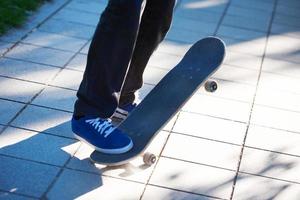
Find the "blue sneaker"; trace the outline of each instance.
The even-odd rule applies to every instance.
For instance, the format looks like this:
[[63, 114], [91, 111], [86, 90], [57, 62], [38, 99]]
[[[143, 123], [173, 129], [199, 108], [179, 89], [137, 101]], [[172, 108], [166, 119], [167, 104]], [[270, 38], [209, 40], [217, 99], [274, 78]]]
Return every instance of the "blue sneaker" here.
[[135, 103], [130, 103], [132, 104], [128, 104], [124, 106], [118, 107], [112, 117], [112, 119], [117, 121], [121, 121], [127, 118], [127, 117], [137, 106], [137, 104]]
[[89, 144], [94, 147], [97, 151], [110, 154], [119, 154], [124, 153], [128, 151], [132, 148], [133, 144], [131, 138], [124, 133], [113, 125], [109, 119], [96, 118], [90, 117], [82, 117], [76, 120], [73, 115], [72, 122], [72, 130], [74, 133], [76, 138]]

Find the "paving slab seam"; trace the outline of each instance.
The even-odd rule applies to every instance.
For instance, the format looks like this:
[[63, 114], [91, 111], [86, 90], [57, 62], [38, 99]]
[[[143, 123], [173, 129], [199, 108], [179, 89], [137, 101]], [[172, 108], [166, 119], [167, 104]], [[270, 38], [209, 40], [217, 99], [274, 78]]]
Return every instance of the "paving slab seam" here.
[[207, 164], [193, 161], [187, 160], [182, 159], [168, 156], [161, 155], [163, 156], [160, 157], [169, 159], [173, 160], [180, 161], [185, 163], [194, 164], [198, 165], [212, 168], [219, 169], [232, 172], [236, 172], [236, 170], [235, 169], [231, 169], [218, 166]]
[[203, 139], [203, 140], [215, 142], [225, 144], [236, 146], [241, 147], [241, 144], [233, 143], [220, 140], [213, 139], [205, 137], [202, 137], [186, 133], [175, 131], [170, 132], [175, 135], [178, 135], [190, 137], [198, 139]]
[[61, 138], [67, 139], [71, 139], [75, 141], [79, 141], [78, 140], [72, 137], [65, 136], [61, 135], [58, 135], [51, 133], [43, 131], [39, 131], [32, 129], [21, 127], [13, 125], [8, 125], [8, 129], [10, 126], [10, 128], [14, 128], [18, 129], [32, 132], [36, 133], [40, 133], [46, 135], [55, 136]]
[[[245, 100], [241, 100], [228, 97], [218, 96], [213, 95], [215, 94], [203, 93], [197, 92], [199, 93], [195, 93], [201, 96], [207, 96], [218, 99], [234, 101], [234, 102], [247, 103], [252, 103], [250, 102]], [[217, 81], [221, 79], [215, 79], [216, 78], [212, 79]], [[236, 82], [234, 83], [239, 83], [240, 85], [240, 82]], [[254, 85], [249, 85], [252, 86]]]
[[0, 192], [7, 193], [7, 194], [11, 194], [26, 198], [37, 199], [39, 198], [32, 196], [24, 194], [18, 193], [17, 191], [13, 191], [12, 193], [12, 191], [8, 191], [0, 189]]
[[[47, 84], [35, 81], [28, 80], [24, 79], [18, 78], [13, 77], [4, 75], [0, 75], [1, 78], [5, 78], [13, 80], [16, 80], [24, 82], [33, 83], [40, 85], [45, 85]], [[8, 99], [11, 101], [13, 100]], [[1, 96], [0, 98], [2, 98]]]
[[[232, 4], [233, 7], [242, 8], [250, 10], [253, 10], [266, 12], [270, 12], [271, 15], [272, 12], [271, 11], [267, 11], [264, 9], [257, 7], [250, 7], [244, 6], [240, 4]], [[269, 4], [271, 5], [275, 3], [273, 3], [263, 2]]]
[[200, 197], [203, 196], [201, 197], [206, 197], [214, 199], [223, 200], [228, 200], [223, 198], [212, 196], [207, 195], [193, 192], [182, 190], [168, 187], [154, 184], [149, 184], [147, 185], [152, 186], [166, 189], [175, 191], [179, 192], [183, 192], [184, 193], [196, 195]]
[[[288, 112], [295, 113], [299, 114], [300, 112], [300, 110], [294, 110], [283, 108], [278, 107], [274, 106], [270, 106], [265, 104], [255, 103], [256, 106], [262, 106], [260, 107], [270, 108], [282, 111], [286, 111]], [[299, 95], [299, 93], [289, 93], [292, 94]]]
[[[262, 73], [263, 72], [267, 73], [281, 76], [286, 77], [298, 79], [300, 78], [299, 75], [297, 77], [296, 75], [294, 76], [290, 74], [286, 74], [274, 71], [270, 71], [266, 69], [262, 69]], [[284, 60], [284, 62], [286, 62], [297, 65], [300, 65], [300, 63], [293, 62], [289, 62]], [[281, 60], [277, 59], [279, 60], [277, 61], [283, 61]], [[274, 60], [276, 59], [271, 58]], [[300, 92], [299, 93], [300, 95]]]
[[[71, 91], [78, 91], [76, 90], [71, 88], [61, 87], [63, 86], [52, 85], [48, 85], [45, 83], [43, 83], [35, 81], [25, 79], [17, 78], [9, 76], [4, 75], [0, 75], [0, 77], [9, 79], [21, 81], [31, 83], [33, 83], [45, 86], [56, 88], [63, 89]], [[153, 84], [146, 84], [149, 85], [155, 85]], [[15, 100], [10, 100], [9, 98], [9, 101], [13, 101]], [[2, 98], [3, 99], [1, 96], [0, 99]]]
[[11, 46], [11, 48], [10, 48], [2, 54], [1, 53], [0, 58], [2, 58], [4, 56], [13, 49], [23, 40], [26, 38], [39, 27], [43, 24], [58, 12], [63, 9], [66, 5], [70, 3], [73, 0], [66, 0], [66, 2], [60, 6], [57, 10], [50, 14], [50, 15], [40, 22], [34, 27], [24, 35], [20, 38], [20, 40], [16, 42], [16, 43]]
[[[263, 33], [265, 36], [263, 37], [266, 37], [267, 32], [265, 31], [264, 31], [257, 29], [250, 28], [238, 26], [239, 25], [226, 24], [222, 24], [222, 25], [227, 27], [239, 29], [243, 30], [248, 31], [259, 33]], [[234, 17], [241, 17], [239, 16], [229, 14], [226, 15]], [[244, 39], [239, 39], [238, 40], [244, 41], [248, 41], [250, 40]], [[229, 36], [228, 36], [226, 36], [232, 39], [237, 39]]]
[[232, 83], [236, 83], [241, 85], [250, 86], [256, 86], [250, 83], [244, 82], [233, 80], [226, 79], [220, 78], [215, 78], [213, 77], [214, 80], [219, 81], [227, 82]]
[[235, 188], [237, 181], [241, 165], [242, 160], [247, 137], [249, 130], [251, 122], [251, 118], [252, 116], [253, 110], [255, 103], [259, 83], [262, 72], [263, 63], [264, 59], [266, 56], [267, 47], [269, 38], [271, 32], [272, 24], [274, 20], [275, 15], [278, 2], [278, 0], [275, 0], [274, 3], [271, 18], [269, 22], [267, 36], [266, 35], [266, 40], [264, 45], [264, 49], [262, 59], [260, 64], [260, 68], [259, 75], [258, 75], [256, 87], [253, 99], [249, 117], [247, 124], [247, 126], [240, 154], [239, 162], [238, 160], [236, 174], [233, 181], [233, 186], [232, 191], [230, 197], [230, 199], [233, 199]]
[[245, 124], [247, 124], [247, 122], [243, 121], [236, 120], [228, 118], [221, 117], [213, 115], [202, 113], [190, 111], [186, 111], [182, 110], [181, 112], [186, 113], [193, 114], [202, 115], [200, 116], [205, 116], [218, 119], [225, 120], [231, 122], [235, 122]]
[[281, 131], [283, 131], [296, 134], [300, 134], [300, 132], [290, 130], [277, 128], [264, 125], [254, 123], [250, 123], [250, 125], [254, 125], [260, 127], [271, 129]]
[[[229, 63], [225, 63], [227, 62], [225, 60], [224, 65], [225, 65], [229, 67], [241, 69], [247, 69], [248, 70], [257, 72], [261, 70], [259, 69], [254, 69], [249, 67], [245, 67]], [[229, 81], [241, 83], [245, 83], [244, 82], [232, 80], [227, 80]], [[251, 84], [247, 83], [250, 85], [254, 85], [256, 84]], [[246, 82], [245, 84], [247, 84]]]
[[[241, 85], [246, 86], [255, 87], [255, 85], [250, 83], [238, 81], [236, 80], [231, 80], [227, 79], [219, 78], [212, 77], [211, 79], [222, 82], [232, 83]], [[234, 100], [243, 102], [248, 103], [250, 102], [247, 101], [239, 100], [227, 97], [222, 97], [222, 98], [230, 100]], [[203, 94], [211, 96], [214, 96], [214, 94], [204, 93]]]
[[[64, 52], [71, 53], [75, 53], [78, 51], [74, 51], [65, 49], [61, 49], [53, 47], [41, 45], [35, 44], [33, 43], [20, 41], [19, 44], [28, 45], [36, 47], [40, 47], [46, 49], [54, 50]], [[84, 39], [87, 41], [90, 41], [86, 39]], [[87, 43], [88, 42], [84, 43], [87, 44]], [[66, 36], [69, 37], [71, 36]], [[50, 34], [52, 34], [51, 32]], [[72, 36], [71, 38], [73, 38]]]
[[41, 165], [45, 165], [53, 167], [62, 168], [62, 166], [48, 163], [35, 160], [27, 159], [21, 157], [9, 155], [0, 153], [0, 156], [8, 158], [11, 158], [19, 160], [26, 161], [32, 163], [40, 164]]
[[61, 70], [62, 66], [53, 65], [49, 64], [41, 63], [33, 61], [25, 60], [20, 58], [16, 58], [7, 56], [2, 57], [5, 59], [7, 59], [17, 61], [27, 62], [28, 63], [36, 64], [48, 67], [60, 68]]
[[168, 131], [167, 132], [168, 134], [160, 151], [156, 161], [154, 164], [153, 168], [147, 180], [144, 188], [139, 200], [143, 200], [142, 199], [144, 195], [148, 184], [149, 184], [150, 180], [153, 175], [156, 168], [160, 159], [165, 148], [169, 139], [173, 129], [174, 128], [177, 121], [179, 117], [180, 113], [180, 112], [174, 116], [176, 116], [176, 118], [173, 123], [171, 129]]
[[277, 178], [263, 175], [256, 174], [247, 172], [240, 171], [239, 173], [242, 174], [252, 175], [253, 176], [266, 178], [279, 181], [290, 183], [300, 185], [300, 182], [297, 182], [284, 179]]
[[[42, 29], [38, 29], [39, 32], [50, 34], [54, 34], [58, 35], [72, 38], [76, 39], [85, 40], [91, 40], [91, 38], [77, 36], [73, 36], [72, 34], [72, 36], [68, 35], [55, 32], [47, 31]], [[56, 21], [60, 21], [62, 20], [58, 20]], [[76, 24], [75, 21], [74, 24]], [[50, 19], [53, 20], [55, 19]], [[60, 50], [62, 49], [57, 49]], [[24, 44], [26, 44], [25, 42]]]
[[246, 145], [244, 146], [250, 149], [253, 149], [262, 151], [267, 152], [279, 154], [289, 156], [300, 158], [300, 155], [293, 154], [277, 151], [271, 150], [257, 147], [253, 146], [249, 145], [251, 146]]

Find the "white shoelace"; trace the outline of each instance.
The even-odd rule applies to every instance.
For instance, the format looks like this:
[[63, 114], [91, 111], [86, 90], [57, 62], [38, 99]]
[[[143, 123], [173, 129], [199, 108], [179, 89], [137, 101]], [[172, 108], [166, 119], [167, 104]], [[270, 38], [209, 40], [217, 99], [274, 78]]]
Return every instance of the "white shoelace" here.
[[84, 121], [87, 123], [92, 125], [102, 136], [103, 133], [105, 138], [109, 136], [115, 129], [112, 124], [109, 120], [105, 121], [104, 120], [100, 120], [100, 118], [94, 118], [96, 119], [91, 119]]

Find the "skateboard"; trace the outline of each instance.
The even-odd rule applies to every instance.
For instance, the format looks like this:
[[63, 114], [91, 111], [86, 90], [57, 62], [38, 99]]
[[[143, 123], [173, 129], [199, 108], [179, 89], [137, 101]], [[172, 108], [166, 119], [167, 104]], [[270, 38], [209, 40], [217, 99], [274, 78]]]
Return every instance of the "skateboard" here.
[[[100, 164], [111, 166], [121, 165], [127, 163], [132, 159], [142, 154], [153, 139], [162, 128], [182, 107], [190, 98], [195, 93], [199, 87], [204, 86], [207, 92], [214, 92], [217, 88], [217, 83], [214, 81], [207, 81], [210, 76], [219, 68], [222, 63], [225, 56], [225, 44], [221, 39], [214, 37], [207, 37], [196, 42], [187, 52], [182, 59], [173, 69], [168, 72], [165, 76], [141, 102], [136, 108], [136, 109], [117, 127], [129, 135], [134, 143], [132, 149], [127, 152], [120, 154], [106, 154], [94, 150], [90, 156], [91, 161]], [[143, 157], [144, 162], [147, 166], [155, 163], [156, 159], [155, 155], [151, 153], [145, 153]]]

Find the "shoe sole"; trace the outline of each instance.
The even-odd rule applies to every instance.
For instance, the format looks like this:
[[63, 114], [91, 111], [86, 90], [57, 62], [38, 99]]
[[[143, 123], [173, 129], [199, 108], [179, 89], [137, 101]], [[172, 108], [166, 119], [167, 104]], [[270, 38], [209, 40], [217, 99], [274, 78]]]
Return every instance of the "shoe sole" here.
[[132, 140], [129, 145], [125, 147], [117, 149], [103, 149], [95, 146], [87, 141], [83, 138], [74, 133], [75, 138], [87, 144], [96, 150], [102, 153], [113, 154], [120, 154], [125, 153], [130, 150], [133, 146]]

